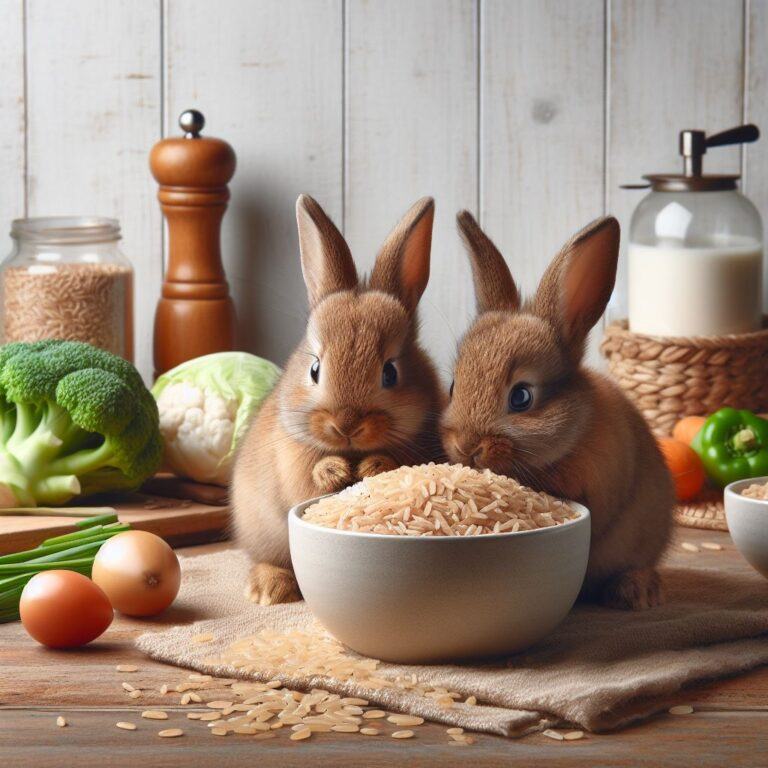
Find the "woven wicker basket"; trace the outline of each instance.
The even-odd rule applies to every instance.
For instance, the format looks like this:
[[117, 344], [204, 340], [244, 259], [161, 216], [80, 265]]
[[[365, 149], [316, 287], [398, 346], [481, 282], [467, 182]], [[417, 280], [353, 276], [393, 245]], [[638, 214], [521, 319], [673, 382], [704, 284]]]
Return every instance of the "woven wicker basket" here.
[[760, 412], [768, 410], [768, 317], [762, 330], [753, 333], [715, 337], [663, 337], [647, 336], [629, 332], [626, 320], [607, 326], [601, 348], [613, 376], [642, 413], [657, 435], [670, 435], [677, 420], [688, 415], [707, 415], [726, 405]]

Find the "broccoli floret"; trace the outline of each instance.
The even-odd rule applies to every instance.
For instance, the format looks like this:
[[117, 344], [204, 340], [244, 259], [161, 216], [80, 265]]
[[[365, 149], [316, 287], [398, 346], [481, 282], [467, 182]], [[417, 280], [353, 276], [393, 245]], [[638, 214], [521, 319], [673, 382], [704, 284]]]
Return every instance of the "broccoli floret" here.
[[64, 504], [75, 496], [110, 491], [135, 489], [158, 469], [162, 453], [157, 406], [135, 368], [128, 362], [107, 352], [80, 342], [51, 340], [31, 343], [12, 343], [0, 347], [0, 507]]

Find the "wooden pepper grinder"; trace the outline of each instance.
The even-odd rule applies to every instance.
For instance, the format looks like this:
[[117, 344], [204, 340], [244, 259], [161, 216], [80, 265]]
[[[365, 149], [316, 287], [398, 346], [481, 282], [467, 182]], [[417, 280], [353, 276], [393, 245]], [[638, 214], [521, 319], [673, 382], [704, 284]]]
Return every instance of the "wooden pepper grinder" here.
[[221, 258], [220, 228], [230, 195], [227, 185], [235, 172], [236, 158], [232, 147], [221, 139], [200, 136], [205, 117], [195, 109], [182, 112], [178, 122], [185, 135], [161, 140], [150, 151], [150, 168], [159, 186], [158, 198], [167, 221], [169, 239], [168, 264], [155, 316], [154, 337], [154, 359], [155, 377], [185, 361], [206, 354], [233, 349], [235, 345], [236, 321], [234, 305], [230, 296]]

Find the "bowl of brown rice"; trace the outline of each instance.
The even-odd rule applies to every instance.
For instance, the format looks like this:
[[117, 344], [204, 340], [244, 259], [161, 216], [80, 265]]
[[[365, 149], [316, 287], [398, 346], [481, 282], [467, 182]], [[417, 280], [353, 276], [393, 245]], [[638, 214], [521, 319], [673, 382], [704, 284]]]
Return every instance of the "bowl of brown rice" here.
[[508, 478], [458, 465], [433, 464], [402, 468], [367, 479], [339, 493], [304, 502], [289, 511], [290, 550], [297, 581], [309, 608], [329, 631], [350, 648], [366, 656], [401, 663], [426, 663], [506, 655], [526, 649], [550, 633], [567, 615], [580, 592], [589, 556], [590, 514], [582, 505], [533, 491]]
[[725, 487], [724, 506], [729, 531], [736, 547], [743, 556], [759, 573], [768, 578], [768, 477], [760, 477], [735, 482]]

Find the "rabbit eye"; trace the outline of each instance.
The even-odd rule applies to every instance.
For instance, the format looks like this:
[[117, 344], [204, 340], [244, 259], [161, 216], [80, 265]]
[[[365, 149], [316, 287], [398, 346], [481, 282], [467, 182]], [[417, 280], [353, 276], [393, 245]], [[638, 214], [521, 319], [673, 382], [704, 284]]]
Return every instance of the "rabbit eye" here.
[[449, 392], [449, 398], [452, 398], [454, 390], [454, 387], [455, 381], [452, 381], [450, 385]]
[[397, 370], [392, 360], [385, 362], [382, 373], [382, 388], [391, 388], [395, 386], [397, 382], [398, 376]]
[[310, 376], [312, 381], [317, 384], [319, 380], [320, 370], [320, 364], [319, 360], [315, 359], [312, 364], [310, 370]]
[[528, 410], [531, 406], [533, 402], [533, 394], [529, 385], [523, 383], [514, 385], [510, 391], [508, 405], [510, 412], [520, 412]]

